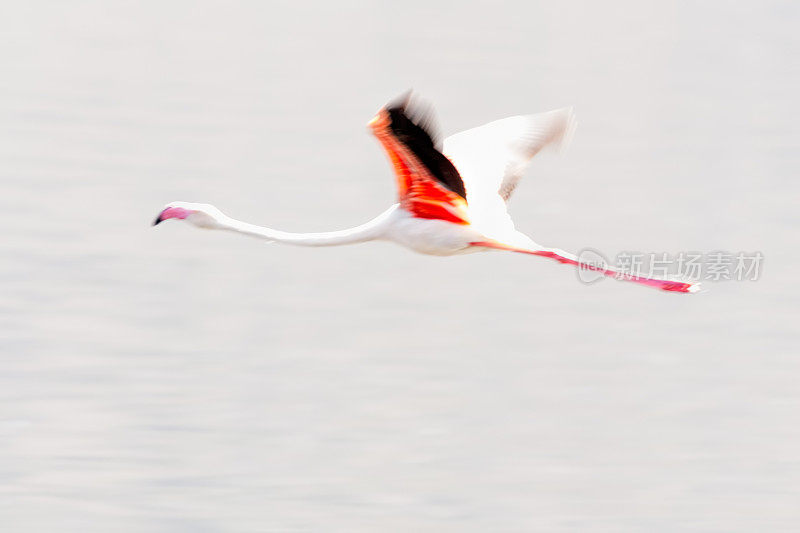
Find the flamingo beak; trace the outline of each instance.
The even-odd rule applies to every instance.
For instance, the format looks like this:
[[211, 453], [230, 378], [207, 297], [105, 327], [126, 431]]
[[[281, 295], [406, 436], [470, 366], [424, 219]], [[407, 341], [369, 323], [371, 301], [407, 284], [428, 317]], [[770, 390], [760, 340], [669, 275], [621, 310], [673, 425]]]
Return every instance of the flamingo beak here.
[[190, 214], [190, 211], [186, 209], [178, 207], [167, 207], [160, 213], [154, 221], [152, 225], [154, 226], [159, 224], [162, 222], [171, 218], [184, 219]]

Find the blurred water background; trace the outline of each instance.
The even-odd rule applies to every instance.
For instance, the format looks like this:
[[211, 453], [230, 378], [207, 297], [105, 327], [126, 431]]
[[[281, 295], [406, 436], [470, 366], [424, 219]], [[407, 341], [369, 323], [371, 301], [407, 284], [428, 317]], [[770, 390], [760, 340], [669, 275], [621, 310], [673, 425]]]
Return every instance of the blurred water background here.
[[[798, 4], [793, 2], [522, 2], [500, 5], [489, 2], [9, 2], [0, 7], [0, 525], [2, 531], [160, 532], [367, 531], [796, 531], [800, 522], [800, 391], [798, 262]], [[500, 253], [444, 258], [421, 256], [385, 243], [319, 250], [285, 247], [173, 224], [149, 227], [160, 206], [171, 200], [210, 202], [237, 218], [295, 232], [337, 229], [365, 222], [395, 200], [392, 171], [364, 124], [382, 104], [411, 86], [436, 105], [445, 134], [514, 114], [575, 105], [580, 124], [567, 157], [541, 156], [510, 204], [518, 226], [539, 242], [575, 251], [590, 245], [611, 257], [621, 251], [761, 251], [765, 257], [760, 281], [718, 283], [696, 298], [667, 294], [611, 281], [582, 286], [570, 268], [536, 258]]]

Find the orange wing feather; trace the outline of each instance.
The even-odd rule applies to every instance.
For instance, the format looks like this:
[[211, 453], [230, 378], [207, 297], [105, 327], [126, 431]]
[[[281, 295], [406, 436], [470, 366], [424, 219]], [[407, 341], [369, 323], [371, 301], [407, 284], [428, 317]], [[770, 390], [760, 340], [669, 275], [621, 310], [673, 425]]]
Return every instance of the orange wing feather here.
[[466, 201], [461, 196], [450, 190], [434, 178], [430, 171], [411, 150], [399, 140], [390, 128], [390, 117], [384, 108], [368, 124], [387, 153], [394, 169], [397, 181], [400, 206], [418, 218], [439, 219], [459, 224], [469, 224]]

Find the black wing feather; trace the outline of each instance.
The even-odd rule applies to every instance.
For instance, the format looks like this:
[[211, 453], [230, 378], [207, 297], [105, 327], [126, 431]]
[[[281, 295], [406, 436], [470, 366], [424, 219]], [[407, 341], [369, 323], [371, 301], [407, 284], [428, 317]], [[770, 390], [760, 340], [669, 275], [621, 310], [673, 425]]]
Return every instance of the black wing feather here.
[[401, 102], [389, 104], [386, 110], [390, 118], [390, 128], [396, 138], [415, 154], [420, 161], [431, 173], [435, 179], [466, 200], [466, 190], [460, 175], [455, 167], [446, 156], [440, 152], [441, 143], [432, 107], [412, 102], [406, 97]]

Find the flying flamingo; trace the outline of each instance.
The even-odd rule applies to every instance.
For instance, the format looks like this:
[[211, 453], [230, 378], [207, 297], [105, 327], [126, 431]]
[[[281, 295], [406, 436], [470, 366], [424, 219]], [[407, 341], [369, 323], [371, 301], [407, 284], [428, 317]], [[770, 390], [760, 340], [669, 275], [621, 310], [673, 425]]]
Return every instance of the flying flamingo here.
[[423, 254], [446, 256], [481, 251], [502, 250], [545, 257], [617, 279], [634, 282], [667, 291], [686, 293], [697, 291], [698, 284], [644, 277], [621, 272], [607, 266], [582, 262], [575, 256], [559, 249], [543, 247], [516, 229], [507, 211], [506, 204], [531, 159], [545, 147], [565, 148], [576, 125], [571, 107], [538, 114], [510, 117], [452, 135], [441, 143], [434, 124], [432, 110], [407, 96], [382, 108], [368, 125], [388, 155], [396, 176], [399, 202], [365, 224], [345, 230], [317, 233], [291, 233], [251, 224], [230, 218], [212, 205], [173, 201], [165, 207], [154, 221], [154, 225], [169, 219], [185, 220], [200, 228], [226, 230], [267, 240], [303, 246], [332, 246], [378, 240], [389, 240]]

